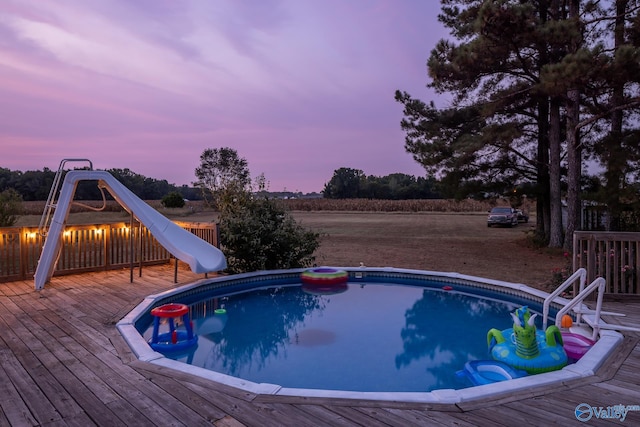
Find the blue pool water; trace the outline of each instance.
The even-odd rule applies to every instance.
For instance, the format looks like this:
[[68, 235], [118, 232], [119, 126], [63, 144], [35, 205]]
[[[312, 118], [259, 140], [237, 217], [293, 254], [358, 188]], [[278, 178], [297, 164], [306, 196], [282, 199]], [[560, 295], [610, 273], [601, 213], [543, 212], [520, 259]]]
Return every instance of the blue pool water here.
[[[292, 388], [362, 391], [420, 392], [438, 389], [460, 389], [471, 385], [455, 375], [467, 361], [490, 358], [487, 348], [486, 335], [490, 328], [504, 329], [512, 326], [511, 313], [522, 304], [459, 292], [443, 290], [441, 284], [428, 287], [375, 283], [350, 284], [345, 292], [329, 295], [319, 295], [305, 292], [299, 284], [277, 286], [224, 295], [197, 302], [190, 302], [195, 330], [199, 337], [197, 347], [181, 354], [165, 354], [170, 358], [258, 383], [270, 383]], [[226, 315], [214, 314], [214, 309], [224, 307]], [[150, 326], [143, 334], [147, 341], [151, 335]]]

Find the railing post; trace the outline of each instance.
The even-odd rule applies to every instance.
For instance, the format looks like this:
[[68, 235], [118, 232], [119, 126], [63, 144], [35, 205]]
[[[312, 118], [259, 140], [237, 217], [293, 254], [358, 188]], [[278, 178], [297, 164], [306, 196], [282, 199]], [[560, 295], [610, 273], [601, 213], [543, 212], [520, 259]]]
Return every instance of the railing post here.
[[134, 240], [133, 236], [134, 230], [134, 216], [132, 211], [131, 213], [129, 231], [130, 251], [129, 249], [130, 261], [130, 283], [133, 283], [134, 257]]
[[138, 240], [139, 246], [138, 250], [139, 256], [139, 277], [142, 277], [143, 258], [143, 225], [140, 221], [139, 224], [138, 230], [139, 234], [139, 238]]
[[111, 243], [111, 233], [112, 229], [111, 225], [106, 225], [104, 229], [104, 243], [103, 241], [104, 249], [104, 266], [105, 270], [109, 269], [111, 263], [110, 250], [109, 250]]
[[26, 228], [22, 227], [19, 230], [19, 243], [18, 241], [19, 249], [19, 272], [20, 280], [27, 280], [28, 262], [28, 253], [29, 249], [28, 244], [27, 232]]
[[595, 267], [596, 265], [596, 248], [597, 244], [595, 240], [595, 235], [591, 234], [587, 242], [587, 282], [591, 283], [595, 279], [596, 273]]

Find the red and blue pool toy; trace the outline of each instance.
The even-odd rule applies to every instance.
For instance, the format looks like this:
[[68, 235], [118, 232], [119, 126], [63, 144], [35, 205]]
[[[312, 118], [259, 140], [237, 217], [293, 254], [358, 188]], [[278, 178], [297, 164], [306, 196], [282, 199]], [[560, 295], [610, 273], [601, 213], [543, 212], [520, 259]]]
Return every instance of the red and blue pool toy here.
[[[175, 303], [169, 303], [152, 309], [151, 314], [154, 318], [154, 326], [151, 340], [149, 342], [150, 347], [155, 350], [161, 352], [172, 352], [183, 351], [196, 345], [198, 340], [197, 334], [195, 335], [191, 321], [189, 317], [189, 309], [187, 305]], [[169, 326], [169, 331], [164, 333], [159, 333], [160, 325], [160, 319], [167, 319]], [[185, 330], [177, 330], [176, 319], [181, 319], [185, 327]]]

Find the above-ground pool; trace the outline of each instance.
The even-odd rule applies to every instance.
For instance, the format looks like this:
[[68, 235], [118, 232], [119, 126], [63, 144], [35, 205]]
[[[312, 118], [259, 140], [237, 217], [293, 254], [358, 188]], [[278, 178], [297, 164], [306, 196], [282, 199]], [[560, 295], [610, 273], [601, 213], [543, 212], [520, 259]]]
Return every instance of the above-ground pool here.
[[[273, 285], [266, 288], [212, 297], [191, 305], [194, 328], [199, 338], [197, 345], [184, 350], [164, 353], [166, 357], [200, 367], [258, 383], [274, 383], [293, 388], [331, 389], [370, 392], [398, 391], [415, 392], [446, 388], [457, 389], [472, 385], [455, 375], [467, 361], [488, 358], [486, 334], [493, 326], [504, 330], [512, 325], [510, 313], [520, 306], [513, 303], [458, 292], [439, 288], [390, 284], [363, 283], [350, 285], [334, 295], [309, 293], [299, 284], [284, 286]], [[151, 324], [142, 332], [146, 340], [151, 339], [153, 328]], [[215, 314], [216, 308], [225, 308], [225, 313]]]
[[[309, 291], [300, 284], [300, 270], [264, 272], [208, 279], [148, 298], [117, 325], [139, 358], [205, 377], [259, 394], [293, 395], [435, 402], [456, 402], [522, 388], [591, 375], [622, 338], [618, 333], [607, 331], [583, 359], [558, 371], [473, 388], [467, 379], [455, 374], [469, 361], [490, 358], [487, 346], [487, 331], [492, 328], [505, 329], [513, 324], [510, 314], [519, 306], [527, 306], [534, 312], [541, 313], [545, 293], [524, 286], [454, 274], [395, 269], [349, 268], [349, 285], [337, 288], [335, 293]], [[151, 309], [169, 303], [181, 303], [189, 306], [198, 344], [179, 352], [157, 353], [148, 346], [153, 327]], [[560, 308], [560, 304], [552, 304], [552, 312]]]

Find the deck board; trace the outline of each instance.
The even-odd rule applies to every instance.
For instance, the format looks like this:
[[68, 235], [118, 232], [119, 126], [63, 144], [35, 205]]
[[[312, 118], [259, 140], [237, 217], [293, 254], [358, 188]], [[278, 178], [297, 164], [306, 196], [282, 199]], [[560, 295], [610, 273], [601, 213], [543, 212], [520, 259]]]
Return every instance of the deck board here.
[[[134, 282], [129, 283], [129, 269], [55, 277], [42, 291], [35, 292], [31, 281], [0, 283], [0, 425], [29, 426], [184, 426], [214, 425], [222, 427], [263, 426], [408, 426], [413, 425], [480, 426], [576, 423], [574, 409], [583, 402], [596, 406], [631, 405], [640, 403], [640, 353], [639, 334], [628, 333], [623, 344], [605, 367], [591, 378], [515, 394], [507, 397], [450, 405], [266, 396], [257, 396], [248, 392], [137, 360], [115, 327], [115, 323], [133, 308], [147, 295], [160, 293], [176, 286], [173, 282], [173, 265], [146, 267], [141, 278], [134, 271]], [[607, 302], [604, 307], [608, 311], [625, 313], [627, 317], [608, 317], [606, 321], [634, 326], [640, 324], [640, 303]], [[181, 266], [178, 275], [178, 285], [202, 279]], [[640, 412], [629, 412], [625, 424], [640, 424]], [[597, 425], [620, 425], [618, 420], [597, 420]]]
[[[370, 416], [354, 408], [346, 406], [334, 406], [330, 408], [332, 412], [343, 419], [349, 421], [348, 425], [354, 425], [351, 423], [356, 423], [356, 424], [374, 427], [384, 427], [390, 425], [376, 418]], [[312, 408], [317, 407], [317, 405], [300, 405], [301, 408], [309, 413], [314, 414], [309, 410]]]
[[[478, 426], [477, 417], [474, 415], [474, 422], [469, 422], [465, 421], [466, 416], [459, 412], [450, 412], [443, 413], [436, 411], [411, 410], [394, 408], [385, 408], [385, 412], [390, 413], [402, 419], [402, 423], [409, 423], [413, 425], [426, 426], [438, 425], [447, 426], [451, 426], [474, 427]], [[457, 419], [451, 417], [452, 414], [460, 415], [461, 417]]]
[[372, 418], [391, 426], [415, 426], [420, 425], [416, 422], [411, 420], [411, 414], [403, 416], [400, 415], [393, 410], [387, 410], [380, 405], [376, 407], [369, 406], [365, 407], [357, 407], [358, 411], [363, 413]]
[[7, 357], [5, 353], [0, 353], [1, 370], [0, 389], [2, 393], [2, 399], [0, 399], [0, 407], [3, 412], [3, 416], [9, 420], [10, 424], [21, 425], [36, 425], [46, 420], [58, 419], [58, 415], [53, 403], [48, 400], [46, 395], [34, 381], [30, 376], [29, 372], [21, 366], [20, 362], [15, 357]]
[[[165, 393], [170, 394], [178, 402], [187, 407], [179, 410], [181, 419], [187, 420], [193, 417], [192, 410], [200, 418], [205, 425], [209, 425], [212, 421], [224, 418], [227, 414], [222, 410], [203, 397], [199, 394], [193, 392], [179, 381], [162, 375], [152, 376], [150, 380], [161, 388]], [[176, 405], [171, 406], [177, 410], [180, 405]], [[200, 421], [194, 418], [194, 424]]]

